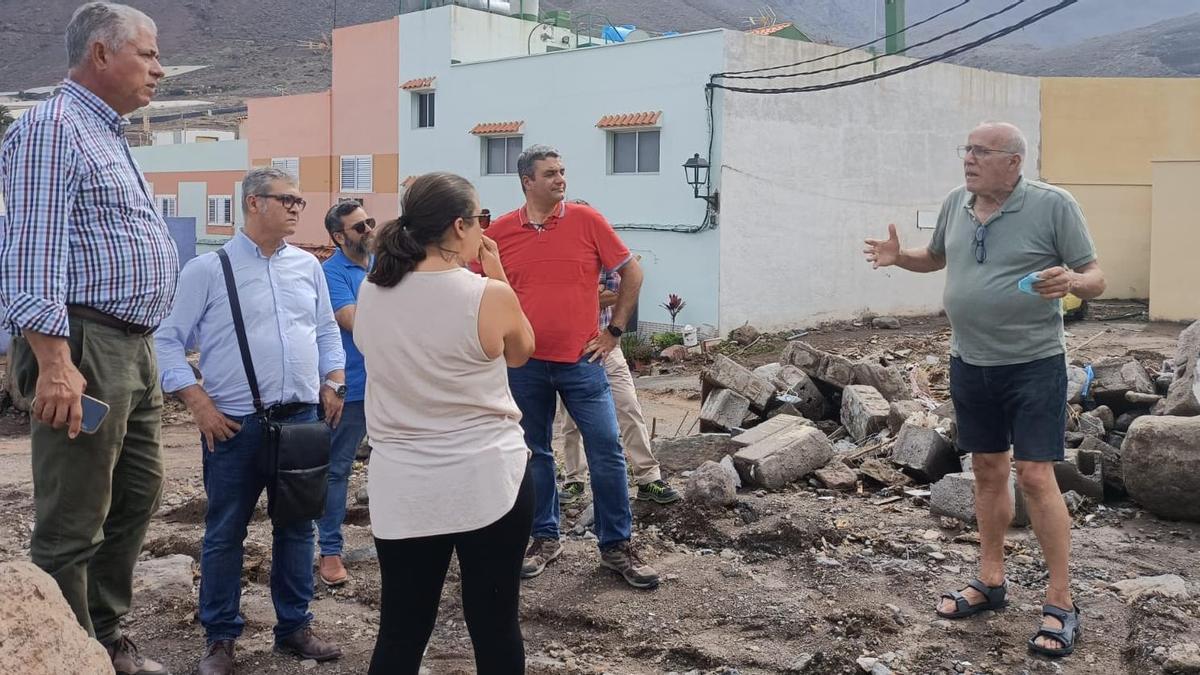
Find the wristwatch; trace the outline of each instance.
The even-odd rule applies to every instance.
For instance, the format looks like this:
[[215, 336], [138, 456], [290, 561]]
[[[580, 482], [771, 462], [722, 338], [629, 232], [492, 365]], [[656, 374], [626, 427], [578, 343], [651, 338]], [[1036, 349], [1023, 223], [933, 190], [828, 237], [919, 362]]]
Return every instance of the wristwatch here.
[[331, 379], [325, 379], [323, 385], [332, 389], [337, 397], [341, 399], [345, 398], [347, 391], [347, 387], [344, 383], [335, 381]]
[[606, 325], [606, 330], [614, 337], [619, 338], [623, 335], [624, 331], [623, 329], [613, 324]]

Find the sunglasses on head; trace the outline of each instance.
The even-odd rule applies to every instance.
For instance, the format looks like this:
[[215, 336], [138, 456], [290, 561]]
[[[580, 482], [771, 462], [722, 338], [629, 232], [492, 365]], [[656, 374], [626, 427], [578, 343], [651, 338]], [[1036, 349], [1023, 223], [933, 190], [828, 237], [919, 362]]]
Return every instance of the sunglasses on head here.
[[363, 235], [368, 231], [373, 231], [376, 226], [376, 222], [374, 218], [368, 218], [366, 219], [345, 227], [339, 231], [344, 232], [348, 229], [355, 231], [358, 235]]

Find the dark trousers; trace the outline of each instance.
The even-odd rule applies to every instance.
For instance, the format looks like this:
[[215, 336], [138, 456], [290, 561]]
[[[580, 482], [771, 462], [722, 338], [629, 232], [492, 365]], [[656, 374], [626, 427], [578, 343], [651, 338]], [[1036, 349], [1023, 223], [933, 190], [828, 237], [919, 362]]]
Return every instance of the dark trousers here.
[[[132, 595], [132, 574], [151, 517], [159, 505], [163, 479], [160, 439], [162, 397], [152, 336], [133, 336], [93, 321], [71, 317], [69, 343], [72, 360], [87, 381], [85, 393], [110, 405], [109, 413], [94, 435], [82, 433], [71, 441], [65, 427], [57, 430], [35, 421], [31, 425], [32, 467], [36, 516], [31, 543], [31, 560], [55, 579], [83, 628], [104, 644], [120, 638], [119, 621], [129, 611]], [[39, 367], [27, 341], [18, 337], [11, 342], [11, 372], [23, 397], [34, 397]]]
[[464, 616], [473, 645], [477, 672], [483, 675], [510, 675], [524, 673], [524, 648], [519, 623], [519, 575], [533, 513], [533, 486], [527, 469], [513, 508], [495, 523], [470, 532], [397, 540], [375, 539], [381, 574], [381, 610], [380, 629], [369, 671], [371, 675], [417, 675], [425, 649], [436, 621], [441, 594], [452, 551], [457, 554], [460, 566]]

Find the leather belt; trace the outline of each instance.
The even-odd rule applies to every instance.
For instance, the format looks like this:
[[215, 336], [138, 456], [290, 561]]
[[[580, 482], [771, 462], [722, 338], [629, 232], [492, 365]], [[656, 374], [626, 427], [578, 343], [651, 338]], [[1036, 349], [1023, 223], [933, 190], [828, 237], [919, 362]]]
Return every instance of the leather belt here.
[[150, 327], [126, 321], [85, 305], [67, 305], [68, 315], [93, 322], [122, 331], [129, 335], [145, 336], [153, 333], [157, 327]]
[[278, 404], [268, 407], [266, 411], [268, 418], [274, 421], [284, 420], [304, 412], [310, 408], [312, 404], [298, 402], [293, 403]]

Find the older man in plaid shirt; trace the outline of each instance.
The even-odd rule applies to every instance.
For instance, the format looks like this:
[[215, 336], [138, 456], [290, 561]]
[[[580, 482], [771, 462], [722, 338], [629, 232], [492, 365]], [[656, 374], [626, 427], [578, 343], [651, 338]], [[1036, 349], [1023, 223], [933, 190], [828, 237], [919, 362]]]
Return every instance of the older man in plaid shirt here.
[[[609, 380], [623, 445], [628, 455], [633, 478], [638, 487], [637, 499], [669, 504], [679, 500], [680, 494], [662, 479], [660, 466], [651, 449], [651, 440], [637, 396], [632, 375], [619, 344], [605, 357], [604, 364]], [[577, 501], [585, 491], [587, 465], [579, 430], [560, 401], [559, 412], [563, 423], [564, 445], [563, 486], [560, 491], [560, 503], [567, 504]], [[621, 278], [617, 271], [602, 271], [599, 280], [600, 306], [599, 325], [603, 328], [611, 323], [613, 306], [616, 300]]]
[[[177, 249], [124, 139], [125, 116], [149, 103], [164, 72], [158, 60], [155, 22], [139, 11], [123, 5], [94, 2], [79, 7], [66, 30], [70, 74], [56, 95], [27, 112], [10, 127], [0, 148], [0, 164], [8, 218], [0, 250], [0, 299], [7, 328], [14, 336], [10, 357], [11, 374], [23, 395], [32, 398], [32, 457], [36, 515], [31, 544], [32, 561], [54, 577], [82, 626], [106, 646], [117, 674], [167, 673], [163, 666], [139, 655], [118, 625], [131, 603], [133, 568], [161, 493], [163, 473], [159, 439], [162, 399], [151, 332], [171, 309], [178, 273]], [[93, 433], [81, 434], [83, 392], [109, 405], [108, 415]]]

